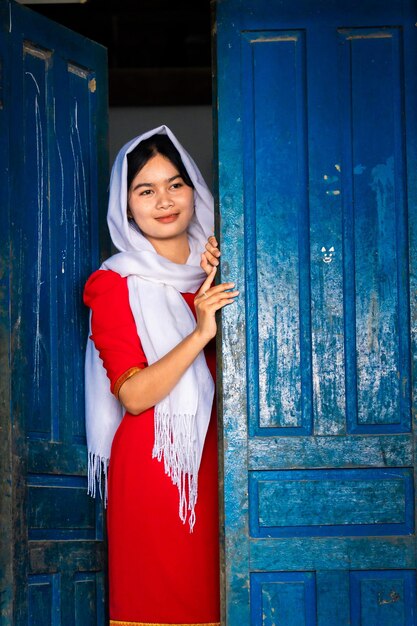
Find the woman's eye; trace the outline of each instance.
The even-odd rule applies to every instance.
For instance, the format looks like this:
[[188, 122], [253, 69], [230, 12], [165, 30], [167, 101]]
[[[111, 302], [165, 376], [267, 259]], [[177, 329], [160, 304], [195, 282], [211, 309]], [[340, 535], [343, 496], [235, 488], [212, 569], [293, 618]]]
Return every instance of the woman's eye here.
[[141, 196], [145, 196], [150, 195], [152, 190], [147, 189], [147, 190], [142, 191], [140, 194]]
[[171, 186], [175, 189], [181, 188], [183, 185], [183, 183], [177, 182], [179, 183], [175, 183]]

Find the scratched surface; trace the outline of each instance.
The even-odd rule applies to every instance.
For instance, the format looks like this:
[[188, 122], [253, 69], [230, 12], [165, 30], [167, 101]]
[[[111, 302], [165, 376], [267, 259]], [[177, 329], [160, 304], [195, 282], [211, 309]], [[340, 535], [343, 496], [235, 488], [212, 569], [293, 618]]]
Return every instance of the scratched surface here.
[[294, 626], [294, 614], [297, 614], [297, 626], [315, 626], [316, 605], [315, 578], [313, 573], [293, 573], [281, 574], [252, 574], [251, 579], [251, 599], [252, 609], [251, 624], [273, 626], [278, 623], [283, 626]]
[[9, 134], [1, 137], [11, 165], [9, 171], [2, 171], [2, 184], [11, 190], [1, 209], [8, 229], [1, 234], [8, 243], [6, 280], [10, 286], [10, 297], [0, 305], [8, 325], [11, 371], [2, 370], [10, 395], [10, 405], [1, 414], [2, 437], [13, 453], [4, 479], [10, 486], [10, 507], [1, 509], [1, 528], [6, 528], [11, 545], [15, 547], [13, 569], [4, 571], [4, 588], [10, 590], [0, 608], [0, 624], [32, 625], [105, 624], [103, 517], [101, 505], [86, 497], [86, 454], [83, 424], [83, 354], [87, 331], [87, 318], [81, 300], [83, 284], [91, 271], [99, 263], [99, 214], [104, 209], [107, 174], [106, 151], [106, 55], [104, 49], [18, 5], [4, 1], [1, 5], [5, 78], [0, 114]]
[[[397, 29], [370, 29], [365, 32], [352, 29], [340, 31], [342, 65], [346, 74], [342, 92], [345, 102], [351, 93], [350, 110], [344, 109], [346, 127], [351, 128], [351, 139], [345, 148], [352, 156], [345, 184], [349, 186], [352, 199], [351, 206], [346, 206], [345, 231], [346, 266], [355, 270], [348, 275], [356, 296], [346, 303], [346, 333], [348, 340], [346, 357], [356, 377], [349, 379], [349, 430], [357, 432], [410, 431], [410, 354], [407, 247], [407, 212], [405, 203], [403, 102], [404, 98], [404, 85], [402, 81], [402, 32]], [[390, 98], [381, 97], [390, 92]], [[377, 118], [378, 124], [370, 123]], [[366, 89], [357, 88], [366, 84]]]
[[319, 536], [356, 536], [363, 535], [371, 537], [376, 535], [395, 536], [412, 534], [414, 529], [413, 492], [412, 470], [351, 469], [333, 470], [304, 470], [251, 472], [249, 480], [250, 499], [252, 504], [250, 511], [250, 529], [252, 537]]
[[[244, 113], [245, 127], [254, 152], [254, 160], [246, 162], [245, 224], [247, 245], [246, 254], [250, 269], [247, 276], [247, 297], [257, 310], [256, 324], [250, 325], [248, 345], [253, 384], [250, 388], [251, 429], [254, 433], [288, 431], [301, 434], [312, 430], [311, 400], [311, 342], [309, 328], [309, 278], [304, 269], [308, 264], [308, 210], [305, 175], [306, 158], [305, 97], [305, 42], [302, 32], [248, 34], [243, 41], [243, 73], [247, 78], [243, 95], [246, 106]], [[281, 146], [278, 169], [276, 151], [277, 141]], [[276, 69], [272, 79], [268, 72], [272, 61]], [[286, 99], [278, 98], [285, 88]], [[274, 127], [273, 135], [267, 131]]]
[[372, 626], [394, 626], [401, 624], [411, 625], [416, 623], [416, 578], [415, 571], [406, 571], [402, 572], [388, 571], [383, 572], [379, 571], [357, 572], [351, 572], [350, 578], [352, 605], [351, 615], [352, 621], [352, 626], [358, 626], [365, 624]]
[[222, 380], [224, 507], [224, 622], [230, 624], [347, 626], [351, 624], [411, 626], [417, 624], [415, 586], [415, 442], [412, 419], [415, 413], [417, 291], [416, 287], [417, 125], [417, 8], [413, 0], [348, 2], [293, 0], [229, 0], [217, 3], [217, 88], [219, 231], [222, 250], [222, 279], [236, 281], [241, 293], [237, 304], [222, 314]]

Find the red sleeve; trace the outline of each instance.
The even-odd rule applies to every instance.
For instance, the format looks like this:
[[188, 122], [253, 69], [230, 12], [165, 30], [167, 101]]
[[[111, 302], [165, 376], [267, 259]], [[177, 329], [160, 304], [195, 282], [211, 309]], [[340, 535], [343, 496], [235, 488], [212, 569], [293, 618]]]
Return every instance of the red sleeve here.
[[138, 367], [142, 369], [148, 365], [137, 333], [135, 321], [130, 307], [127, 283], [127, 279], [112, 271], [104, 270], [99, 270], [92, 274], [86, 284], [84, 291], [84, 302], [92, 311], [91, 328], [92, 332], [91, 336], [103, 362], [111, 383], [111, 391], [117, 394], [122, 382], [128, 378], [130, 373], [134, 373]]

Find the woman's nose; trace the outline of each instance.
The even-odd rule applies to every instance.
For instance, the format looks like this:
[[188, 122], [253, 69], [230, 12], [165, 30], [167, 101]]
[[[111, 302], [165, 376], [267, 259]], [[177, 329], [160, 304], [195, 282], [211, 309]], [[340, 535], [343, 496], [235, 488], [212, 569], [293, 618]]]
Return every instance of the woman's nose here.
[[160, 209], [167, 209], [173, 206], [173, 202], [168, 193], [164, 191], [160, 191], [157, 197], [157, 208]]

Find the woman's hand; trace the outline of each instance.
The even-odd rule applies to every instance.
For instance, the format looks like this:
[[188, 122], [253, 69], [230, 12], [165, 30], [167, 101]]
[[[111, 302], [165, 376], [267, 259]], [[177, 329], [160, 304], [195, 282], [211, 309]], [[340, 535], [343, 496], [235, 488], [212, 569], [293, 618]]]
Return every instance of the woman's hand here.
[[204, 339], [207, 342], [216, 335], [217, 327], [215, 316], [216, 312], [225, 306], [231, 304], [239, 294], [238, 290], [231, 291], [235, 285], [234, 283], [224, 283], [211, 287], [218, 267], [212, 267], [211, 271], [204, 282], [197, 294], [194, 301], [197, 319], [197, 325], [194, 332]]
[[136, 415], [155, 405], [169, 394], [184, 373], [210, 340], [215, 336], [217, 328], [215, 317], [216, 311], [233, 302], [239, 293], [237, 290], [229, 291], [234, 287], [234, 283], [226, 283], [211, 287], [218, 268], [213, 267], [194, 299], [197, 318], [197, 325], [195, 329], [167, 354], [151, 365], [141, 370], [125, 381], [119, 390], [119, 399], [129, 413]]
[[218, 243], [214, 235], [209, 237], [205, 247], [205, 252], [201, 256], [201, 260], [200, 264], [201, 268], [205, 271], [208, 276], [210, 275], [214, 267], [217, 267], [219, 264], [219, 258], [221, 254], [218, 247]]

